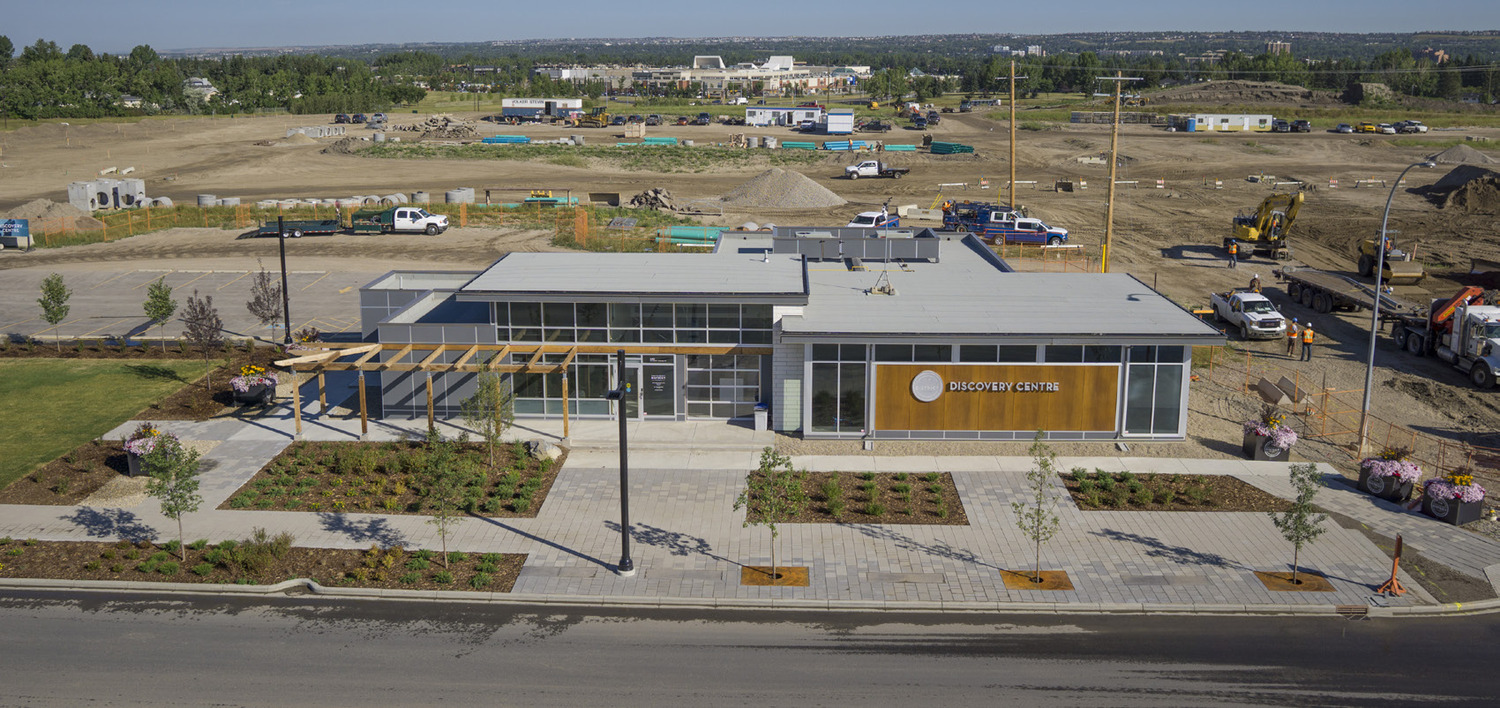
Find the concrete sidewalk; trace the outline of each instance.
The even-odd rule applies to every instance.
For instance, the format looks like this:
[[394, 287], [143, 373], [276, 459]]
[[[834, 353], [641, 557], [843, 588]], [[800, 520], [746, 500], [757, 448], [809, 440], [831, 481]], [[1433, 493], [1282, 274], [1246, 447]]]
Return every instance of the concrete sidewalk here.
[[[999, 571], [1029, 569], [1034, 547], [1016, 528], [1010, 504], [1023, 487], [1030, 457], [800, 457], [793, 462], [810, 470], [951, 472], [970, 521], [968, 526], [836, 524], [783, 525], [777, 561], [810, 568], [810, 588], [740, 586], [740, 565], [766, 565], [770, 559], [769, 532], [747, 527], [731, 504], [759, 455], [754, 432], [720, 424], [638, 423], [642, 438], [704, 440], [631, 452], [632, 555], [639, 573], [626, 579], [613, 572], [620, 555], [618, 456], [602, 445], [573, 451], [536, 519], [464, 519], [448, 545], [455, 550], [529, 554], [514, 592], [520, 596], [565, 601], [771, 605], [790, 601], [914, 609], [1041, 602], [1181, 611], [1329, 607], [1337, 605], [1432, 605], [1436, 601], [1407, 576], [1403, 579], [1412, 592], [1402, 598], [1375, 598], [1375, 589], [1389, 574], [1390, 560], [1359, 532], [1335, 526], [1302, 553], [1301, 566], [1325, 574], [1336, 589], [1330, 593], [1269, 592], [1252, 571], [1286, 571], [1292, 552], [1264, 513], [1080, 511], [1058, 485], [1061, 531], [1041, 550], [1044, 568], [1069, 571], [1075, 591], [1006, 590]], [[432, 548], [440, 542], [426, 516], [213, 510], [290, 442], [287, 416], [163, 425], [187, 440], [219, 440], [205, 457], [203, 510], [184, 518], [188, 538], [245, 538], [255, 526], [294, 534], [298, 545], [362, 549], [373, 543]], [[1500, 571], [1500, 543], [1385, 505], [1339, 484], [1320, 492], [1318, 502], [1391, 535], [1400, 531], [1415, 550], [1479, 579]], [[0, 535], [51, 540], [174, 537], [176, 528], [150, 499], [127, 508], [0, 506]], [[1145, 458], [1062, 458], [1061, 466], [1233, 476], [1274, 494], [1289, 496], [1285, 463]], [[304, 424], [307, 438], [357, 440], [358, 419]], [[390, 440], [426, 426], [423, 420], [382, 423], [372, 436]], [[733, 438], [727, 449], [712, 447], [716, 437]]]

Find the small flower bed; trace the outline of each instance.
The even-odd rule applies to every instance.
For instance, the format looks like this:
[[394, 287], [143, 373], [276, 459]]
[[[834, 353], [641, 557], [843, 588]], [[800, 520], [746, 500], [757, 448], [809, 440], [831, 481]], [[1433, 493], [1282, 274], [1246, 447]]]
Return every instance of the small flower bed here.
[[1473, 475], [1466, 470], [1460, 469], [1441, 478], [1430, 479], [1424, 483], [1424, 494], [1437, 499], [1449, 499], [1469, 503], [1484, 501], [1486, 497], [1486, 490], [1475, 482]]
[[1371, 476], [1396, 478], [1401, 484], [1412, 483], [1416, 482], [1421, 476], [1421, 470], [1419, 466], [1406, 459], [1410, 454], [1410, 450], [1403, 448], [1385, 448], [1378, 456], [1366, 459], [1361, 462], [1361, 468]]
[[1288, 449], [1297, 442], [1298, 438], [1296, 431], [1286, 424], [1286, 416], [1273, 407], [1264, 408], [1258, 420], [1246, 421], [1243, 425], [1243, 432], [1269, 438], [1273, 444], [1283, 449]]
[[277, 373], [269, 371], [265, 368], [254, 364], [247, 364], [241, 367], [239, 375], [231, 379], [230, 384], [235, 391], [242, 393], [248, 392], [252, 387], [261, 386], [276, 386], [278, 382]]
[[164, 436], [177, 440], [175, 436], [170, 433], [163, 432], [152, 423], [143, 421], [124, 443], [124, 450], [128, 453], [138, 456], [144, 456], [152, 452]]

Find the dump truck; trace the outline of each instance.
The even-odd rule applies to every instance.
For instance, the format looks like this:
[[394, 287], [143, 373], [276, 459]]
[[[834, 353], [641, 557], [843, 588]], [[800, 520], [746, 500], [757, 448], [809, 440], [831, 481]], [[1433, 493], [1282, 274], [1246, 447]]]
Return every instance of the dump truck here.
[[845, 174], [847, 178], [853, 180], [862, 177], [881, 177], [899, 179], [909, 172], [911, 168], [895, 167], [881, 161], [873, 160], [867, 160], [855, 165], [845, 167]]
[[1500, 306], [1487, 305], [1484, 290], [1476, 286], [1466, 286], [1450, 298], [1432, 300], [1425, 314], [1406, 315], [1398, 320], [1392, 331], [1392, 336], [1397, 345], [1418, 356], [1435, 356], [1467, 374], [1475, 387], [1485, 390], [1493, 388], [1500, 375]]
[[434, 215], [420, 208], [411, 206], [399, 206], [381, 210], [362, 210], [354, 213], [351, 220], [351, 230], [355, 233], [425, 233], [429, 235], [440, 234], [449, 227], [448, 217], [443, 215]]
[[1231, 291], [1211, 293], [1210, 303], [1216, 318], [1238, 329], [1243, 339], [1276, 339], [1286, 335], [1287, 320], [1266, 296], [1248, 289], [1236, 289]]
[[1265, 253], [1275, 260], [1289, 256], [1290, 252], [1287, 246], [1287, 235], [1304, 201], [1304, 193], [1298, 192], [1291, 194], [1275, 194], [1265, 199], [1253, 214], [1241, 214], [1233, 219], [1232, 234], [1224, 239], [1223, 244], [1226, 252], [1231, 242], [1237, 243], [1243, 256], [1246, 248], [1255, 253]]
[[[1385, 240], [1385, 250], [1381, 277], [1384, 282], [1392, 285], [1417, 283], [1425, 279], [1425, 271], [1422, 263], [1412, 260], [1411, 255], [1395, 247], [1394, 240], [1388, 235]], [[1379, 260], [1375, 245], [1376, 239], [1372, 238], [1361, 241], [1357, 265], [1359, 275], [1363, 277], [1371, 277]]]

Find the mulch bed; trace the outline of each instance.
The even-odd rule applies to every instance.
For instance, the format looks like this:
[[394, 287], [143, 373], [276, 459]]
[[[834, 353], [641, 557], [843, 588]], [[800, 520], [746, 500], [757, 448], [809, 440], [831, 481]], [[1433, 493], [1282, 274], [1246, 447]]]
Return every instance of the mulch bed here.
[[[1019, 571], [1013, 570], [1001, 570], [1002, 580], [1006, 588], [1012, 590], [1035, 590], [1070, 591], [1075, 589], [1066, 571], [1050, 571], [1044, 570], [1037, 573], [1032, 570]], [[1040, 582], [1036, 581], [1039, 576]]]
[[225, 409], [236, 406], [229, 383], [230, 379], [239, 374], [241, 367], [247, 364], [254, 364], [270, 369], [270, 363], [288, 356], [271, 347], [259, 347], [250, 352], [235, 346], [220, 353], [229, 361], [214, 368], [211, 378], [212, 389], [206, 387], [204, 378], [200, 377], [157, 403], [152, 404], [135, 416], [136, 419], [157, 420], [207, 420], [223, 413]]
[[1061, 476], [1073, 500], [1082, 511], [1205, 511], [1228, 512], [1282, 512], [1290, 507], [1290, 503], [1231, 476], [1221, 475], [1135, 474], [1127, 472], [1113, 473], [1101, 470], [1090, 473], [1080, 468]]
[[1278, 592], [1330, 592], [1334, 591], [1332, 584], [1320, 574], [1306, 570], [1300, 570], [1296, 575], [1296, 583], [1293, 582], [1293, 575], [1290, 571], [1282, 572], [1269, 572], [1255, 571], [1254, 575], [1263, 583], [1267, 590]]
[[816, 472], [807, 474], [802, 487], [809, 500], [802, 512], [787, 523], [859, 523], [949, 525], [968, 525], [968, 520], [951, 475], [946, 473], [931, 473]]
[[809, 568], [796, 566], [777, 566], [773, 575], [771, 566], [743, 566], [741, 570], [741, 585], [752, 586], [810, 587]]
[[[218, 508], [223, 510], [360, 511], [383, 514], [410, 515], [430, 513], [433, 504], [427, 497], [430, 483], [426, 467], [430, 449], [425, 441], [359, 442], [303, 442], [287, 447]], [[551, 461], [530, 457], [520, 442], [496, 445], [494, 468], [488, 466], [488, 452], [484, 443], [454, 443], [456, 451], [455, 466], [475, 473], [465, 486], [463, 511], [481, 516], [505, 518], [535, 518], [567, 456]]]
[[274, 538], [260, 541], [230, 542], [187, 549], [187, 562], [181, 562], [175, 544], [160, 545], [148, 542], [61, 542], [0, 539], [0, 577], [264, 585], [305, 577], [326, 586], [427, 590], [452, 590], [510, 592], [527, 557], [523, 554], [450, 553], [450, 568], [444, 569], [436, 551], [407, 551], [401, 548], [360, 550], [289, 547], [290, 539], [279, 549]]
[[67, 454], [43, 465], [33, 472], [0, 489], [0, 504], [71, 505], [76, 505], [108, 482], [128, 473], [126, 455], [118, 441], [95, 441], [86, 442]]
[[[169, 342], [164, 350], [158, 343], [122, 344], [115, 340], [105, 338], [74, 340], [63, 340], [60, 350], [51, 340], [41, 339], [30, 344], [13, 342], [0, 336], [0, 358], [124, 359], [174, 360], [183, 359], [202, 360], [202, 354], [194, 348]], [[277, 347], [260, 345], [255, 347], [256, 353], [276, 353]], [[217, 353], [220, 359], [226, 351], [243, 352], [243, 346], [236, 344]]]

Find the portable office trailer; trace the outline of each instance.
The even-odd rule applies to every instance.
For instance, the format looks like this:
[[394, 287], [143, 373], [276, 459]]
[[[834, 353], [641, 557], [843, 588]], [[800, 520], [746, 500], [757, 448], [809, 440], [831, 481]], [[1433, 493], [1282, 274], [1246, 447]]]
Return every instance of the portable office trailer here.
[[851, 110], [850, 112], [835, 112], [827, 114], [821, 124], [824, 133], [832, 135], [837, 134], [851, 134], [854, 130], [854, 114]]
[[1272, 115], [1252, 114], [1193, 114], [1193, 130], [1197, 132], [1270, 132], [1274, 119]]
[[520, 98], [503, 98], [502, 103], [502, 117], [532, 118], [551, 117], [560, 118], [582, 113], [582, 99]]
[[795, 127], [803, 121], [808, 120], [819, 122], [823, 116], [823, 111], [817, 108], [765, 107], [747, 107], [746, 112], [746, 125], [762, 127], [771, 126], [780, 126]]

